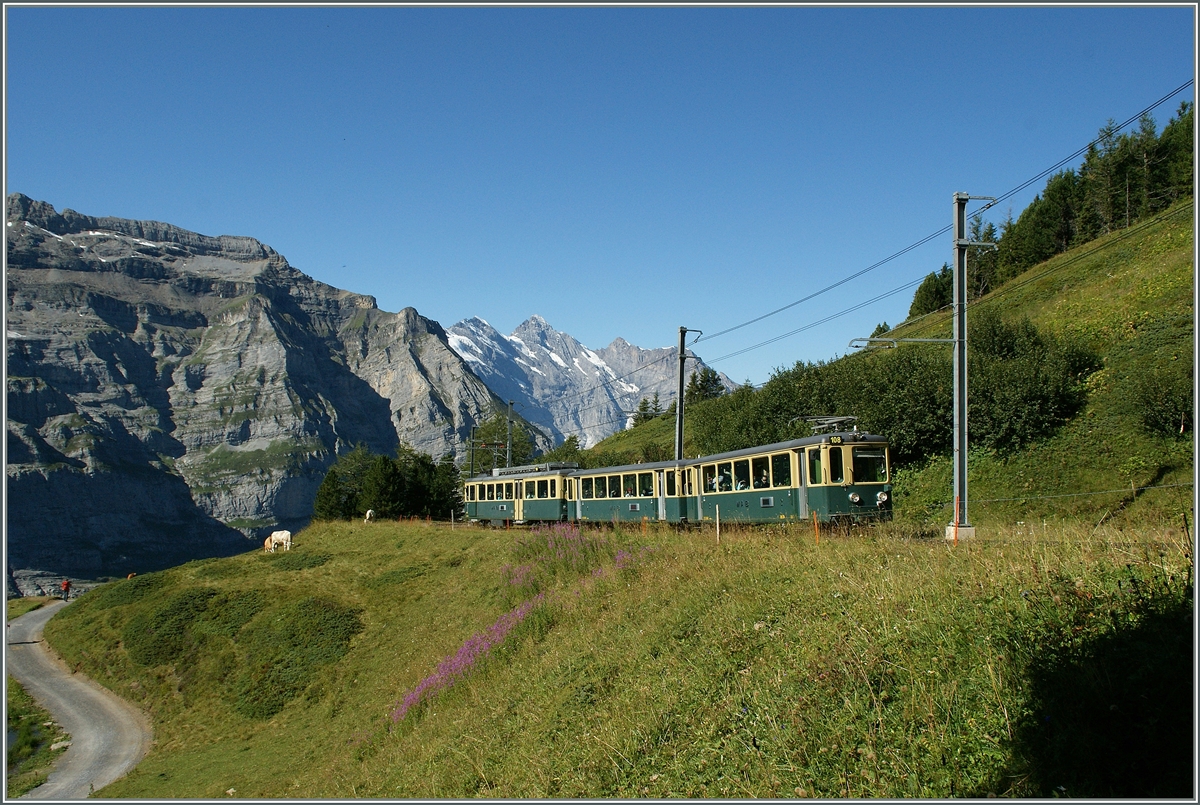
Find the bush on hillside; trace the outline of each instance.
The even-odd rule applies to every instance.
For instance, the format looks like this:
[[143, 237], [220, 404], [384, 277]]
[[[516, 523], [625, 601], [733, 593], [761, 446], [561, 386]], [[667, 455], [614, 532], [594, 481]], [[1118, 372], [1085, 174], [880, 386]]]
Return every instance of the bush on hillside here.
[[203, 630], [231, 638], [260, 611], [266, 606], [266, 596], [259, 590], [238, 590], [221, 593], [212, 598], [200, 622]]
[[[710, 454], [798, 438], [809, 432], [802, 418], [820, 415], [853, 415], [860, 430], [887, 436], [891, 443], [893, 463], [901, 466], [918, 462], [951, 449], [953, 430], [953, 382], [950, 350], [926, 345], [902, 345], [897, 349], [851, 355], [828, 363], [798, 363], [791, 369], [778, 372], [758, 391], [744, 385], [728, 395], [696, 405], [691, 415], [693, 439], [701, 454]], [[1086, 398], [1082, 379], [1098, 364], [1095, 356], [1080, 347], [1038, 331], [1027, 319], [1010, 325], [983, 308], [970, 319], [969, 418], [971, 444], [997, 451], [1013, 450], [1052, 433], [1079, 410]]]
[[237, 643], [245, 655], [244, 669], [233, 682], [231, 693], [235, 710], [249, 718], [264, 719], [272, 717], [309, 685], [318, 669], [338, 661], [348, 651], [351, 640], [364, 628], [358, 610], [331, 599], [316, 597], [307, 597], [262, 613], [239, 633]]
[[1027, 318], [1008, 324], [986, 307], [975, 313], [970, 323], [969, 345], [969, 435], [971, 444], [998, 452], [1010, 452], [1051, 434], [1080, 410], [1087, 398], [1083, 378], [1098, 367], [1098, 357], [1080, 347], [1039, 332]]
[[1194, 377], [1193, 358], [1190, 352], [1184, 352], [1180, 355], [1144, 369], [1131, 385], [1130, 403], [1143, 427], [1151, 433], [1178, 438], [1194, 430]]
[[166, 602], [151, 613], [140, 613], [131, 618], [122, 634], [123, 645], [131, 660], [140, 665], [149, 667], [166, 664], [184, 657], [197, 643], [192, 630], [193, 625], [207, 609], [210, 601], [218, 592], [214, 589], [205, 587], [185, 589], [173, 594]]
[[166, 578], [163, 573], [150, 573], [127, 579], [117, 580], [103, 585], [92, 591], [87, 598], [89, 606], [98, 609], [103, 609], [135, 603], [158, 590], [163, 584]]

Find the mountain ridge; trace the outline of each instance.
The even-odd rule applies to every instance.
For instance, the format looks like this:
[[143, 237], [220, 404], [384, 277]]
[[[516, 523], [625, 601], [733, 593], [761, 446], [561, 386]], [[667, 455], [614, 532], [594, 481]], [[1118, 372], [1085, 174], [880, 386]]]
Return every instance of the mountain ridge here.
[[[532, 315], [506, 336], [478, 316], [467, 318], [447, 328], [450, 345], [500, 397], [521, 404], [520, 413], [533, 424], [546, 428], [558, 442], [573, 435], [587, 448], [625, 428], [640, 401], [657, 393], [664, 410], [676, 397], [678, 386], [677, 349], [670, 347], [644, 350], [617, 336], [607, 347], [592, 350], [570, 335], [554, 328], [542, 315]], [[706, 366], [689, 349], [688, 373]], [[728, 390], [736, 385], [721, 373], [720, 378]]]
[[318, 484], [337, 454], [361, 442], [378, 453], [393, 453], [400, 441], [434, 456], [462, 452], [471, 427], [504, 405], [449, 347], [443, 327], [408, 307], [394, 314], [378, 310], [375, 299], [320, 283], [291, 266], [281, 254], [250, 237], [207, 237], [163, 223], [89, 217], [14, 193], [7, 198], [6, 408], [9, 586], [28, 593], [49, 577], [93, 578], [157, 569], [186, 560], [247, 550], [267, 530], [306, 524]]

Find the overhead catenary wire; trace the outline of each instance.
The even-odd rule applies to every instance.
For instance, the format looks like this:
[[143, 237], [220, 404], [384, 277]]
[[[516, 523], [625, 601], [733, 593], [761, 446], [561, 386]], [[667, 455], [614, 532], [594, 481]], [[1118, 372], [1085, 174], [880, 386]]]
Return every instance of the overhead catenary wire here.
[[[950, 231], [952, 226], [947, 225], [889, 256], [861, 270], [791, 303], [733, 326], [699, 338], [694, 343], [711, 340], [743, 328], [785, 311], [843, 285], [850, 281], [878, 268]], [[975, 212], [977, 215], [1001, 202], [1006, 200], [1082, 155], [1105, 138], [1103, 134], [1063, 159], [991, 201]], [[1193, 84], [1195, 79], [1190, 79], [1111, 130], [1113, 134], [1122, 130]], [[738, 354], [767, 345], [779, 339], [772, 339], [734, 354]], [[790, 334], [796, 334], [799, 329]]]
[[[1125, 240], [1138, 234], [1145, 229], [1186, 213], [1194, 206], [1194, 201], [1188, 201], [1175, 209], [1164, 212], [1126, 228], [1115, 232], [1101, 243], [1095, 245], [1087, 250], [1078, 252], [1065, 259], [1059, 261], [1045, 270], [1029, 276], [1024, 276], [1018, 281], [1010, 281], [991, 293], [972, 301], [971, 306], [977, 309], [981, 306], [992, 303], [1006, 295], [1036, 282], [1073, 265], [1080, 261], [1109, 249]], [[903, 328], [905, 334], [920, 334], [945, 324], [946, 320], [942, 317], [935, 320], [925, 321], [916, 326], [917, 322], [949, 311], [949, 304], [913, 320], [898, 324], [896, 330]]]
[[[949, 232], [952, 226], [947, 225], [883, 259], [861, 270], [788, 304], [728, 328], [709, 334], [702, 334], [692, 341], [692, 345], [723, 336], [778, 314], [839, 287], [880, 267]], [[1192, 85], [1195, 79], [1190, 79], [1145, 108], [1081, 148], [991, 201], [975, 212], [975, 216], [1006, 200], [1084, 154], [1107, 137], [1117, 133]], [[925, 280], [924, 276], [814, 322], [704, 362], [709, 365], [748, 353], [818, 326], [919, 285]], [[1121, 235], [1092, 250], [1080, 254], [1046, 272], [1004, 286], [976, 303], [991, 301], [1072, 263], [1136, 232], [1143, 223], [1122, 231]], [[563, 400], [582, 398], [602, 388], [611, 388], [613, 383], [627, 379], [648, 368], [677, 358], [672, 353], [622, 374], [607, 378], [600, 371], [601, 383], [564, 396]], [[915, 320], [902, 323], [909, 330], [916, 322], [948, 309], [944, 306]], [[608, 400], [582, 408], [580, 412], [604, 407]], [[921, 329], [942, 321], [930, 321], [921, 325]], [[586, 433], [586, 428], [577, 428], [569, 433]], [[598, 424], [612, 424], [628, 419], [624, 418]]]

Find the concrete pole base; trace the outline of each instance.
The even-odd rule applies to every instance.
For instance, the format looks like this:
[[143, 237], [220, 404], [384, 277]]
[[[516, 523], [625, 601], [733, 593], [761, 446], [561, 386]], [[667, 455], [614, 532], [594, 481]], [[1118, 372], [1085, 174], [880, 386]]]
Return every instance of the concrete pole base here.
[[[974, 526], [957, 526], [957, 539], [960, 541], [974, 538], [976, 530]], [[946, 526], [945, 539], [952, 542], [955, 538], [956, 527], [952, 524]]]

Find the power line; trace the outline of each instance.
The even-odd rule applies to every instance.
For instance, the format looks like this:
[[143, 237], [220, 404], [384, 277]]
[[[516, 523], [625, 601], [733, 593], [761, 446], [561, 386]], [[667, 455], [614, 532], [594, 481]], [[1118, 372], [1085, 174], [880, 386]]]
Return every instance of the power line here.
[[[736, 325], [709, 335], [701, 335], [693, 343], [714, 339], [776, 315], [843, 285], [890, 262], [948, 232], [952, 227], [947, 225], [889, 256], [859, 271], [789, 304]], [[998, 197], [977, 211], [977, 215], [1007, 199], [1075, 159], [1106, 138], [1122, 130], [1194, 83], [1194, 79], [1190, 79], [1125, 121], [1058, 162]], [[750, 352], [821, 325], [920, 284], [926, 279], [922, 277], [819, 320], [744, 348], [705, 362], [709, 365]], [[1134, 234], [1142, 228], [1179, 212], [1178, 211], [1123, 230], [1121, 235], [1092, 250], [1079, 254], [1047, 271], [1016, 283], [1010, 283], [976, 303], [992, 301], [1005, 293], [1024, 286]], [[600, 384], [561, 398], [567, 400], [584, 397], [615, 382], [626, 379], [643, 370], [676, 358], [676, 355], [667, 355], [621, 375], [603, 379]], [[922, 319], [946, 310], [948, 306], [944, 306], [911, 322], [901, 323], [906, 327]], [[578, 410], [580, 412], [602, 407], [607, 403], [602, 402]], [[614, 424], [624, 419], [600, 423], [596, 425]], [[585, 433], [583, 427], [569, 433]], [[941, 324], [939, 321], [926, 324]]]
[[[763, 320], [823, 294], [865, 274], [909, 252], [950, 231], [951, 226], [947, 225], [899, 251], [857, 272], [789, 304], [718, 332], [698, 338], [694, 343], [714, 339]], [[1105, 139], [1103, 134], [1080, 149], [990, 202], [975, 213], [977, 215], [1014, 195], [1085, 153], [1093, 146]], [[1113, 134], [1120, 131], [1194, 83], [1194, 79], [1190, 79], [1113, 129]], [[772, 343], [777, 339], [773, 339], [725, 357], [730, 357]], [[797, 329], [792, 334], [802, 331]]]
[[863, 302], [791, 331], [774, 337], [759, 343], [708, 361], [709, 365], [762, 347], [829, 322], [837, 318], [918, 285], [923, 282], [925, 278], [920, 278], [893, 289]]

